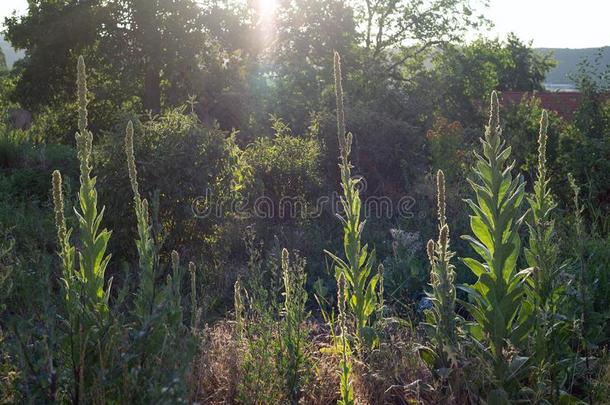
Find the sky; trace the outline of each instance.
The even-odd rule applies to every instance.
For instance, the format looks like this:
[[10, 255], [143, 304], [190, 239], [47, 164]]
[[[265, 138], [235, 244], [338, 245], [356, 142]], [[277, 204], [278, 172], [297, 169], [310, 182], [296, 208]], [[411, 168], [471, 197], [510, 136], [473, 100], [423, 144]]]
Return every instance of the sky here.
[[[494, 22], [495, 27], [485, 34], [492, 37], [497, 36], [503, 37], [511, 31], [516, 33], [519, 38], [526, 41], [533, 40], [533, 47], [579, 48], [598, 47], [610, 45], [610, 0], [489, 0], [490, 7], [483, 11], [487, 17]], [[10, 15], [13, 10], [17, 9], [18, 13], [24, 13], [27, 7], [27, 0], [0, 0], [0, 19]]]

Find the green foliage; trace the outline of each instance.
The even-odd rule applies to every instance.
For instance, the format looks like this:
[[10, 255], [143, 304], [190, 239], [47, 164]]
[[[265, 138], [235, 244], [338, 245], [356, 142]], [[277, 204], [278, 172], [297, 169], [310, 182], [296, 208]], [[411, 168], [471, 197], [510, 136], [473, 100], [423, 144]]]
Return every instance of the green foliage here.
[[476, 196], [476, 203], [471, 200], [466, 201], [472, 210], [471, 225], [474, 236], [464, 236], [484, 262], [469, 257], [463, 261], [479, 279], [473, 286], [463, 286], [473, 303], [464, 303], [477, 324], [473, 333], [478, 340], [488, 343], [488, 350], [485, 354], [493, 372], [493, 383], [497, 390], [490, 391], [488, 399], [506, 402], [509, 394], [514, 393], [514, 385], [525, 368], [525, 359], [518, 357], [508, 359], [507, 352], [509, 341], [517, 345], [525, 339], [530, 329], [528, 310], [522, 310], [519, 321], [515, 323], [525, 292], [523, 284], [524, 274], [517, 271], [517, 262], [521, 247], [519, 229], [523, 219], [519, 214], [524, 195], [524, 183], [521, 176], [514, 177], [511, 173], [513, 165], [507, 163], [511, 150], [502, 140], [499, 119], [497, 94], [492, 92], [490, 118], [483, 140], [483, 155], [477, 155], [477, 161], [473, 171], [476, 177], [469, 181]]
[[[156, 0], [152, 3], [138, 0], [83, 3], [71, 0], [59, 2], [36, 2], [31, 4], [26, 15], [7, 19], [7, 37], [16, 48], [28, 50], [28, 55], [21, 67], [22, 71], [15, 95], [24, 106], [35, 110], [53, 101], [68, 100], [74, 87], [69, 82], [74, 73], [73, 63], [78, 53], [86, 53], [90, 60], [95, 60], [98, 68], [94, 80], [120, 102], [135, 94], [141, 95], [145, 111], [151, 109], [158, 113], [162, 95], [165, 99], [178, 98], [180, 93], [185, 98], [189, 87], [182, 87], [176, 81], [180, 66], [196, 66], [196, 52], [203, 45], [205, 37], [202, 28], [202, 13], [193, 1], [177, 3], [164, 0]], [[169, 80], [169, 86], [161, 87], [161, 79]], [[46, 68], [53, 65], [52, 71]]]
[[1, 74], [5, 73], [8, 69], [5, 56], [1, 48], [0, 51], [0, 74]]
[[[275, 133], [274, 137], [262, 137], [238, 151], [239, 155], [235, 171], [240, 173], [241, 184], [243, 188], [239, 190], [248, 211], [247, 215], [258, 209], [262, 215], [250, 215], [249, 223], [253, 225], [260, 237], [266, 242], [271, 242], [276, 235], [290, 247], [297, 247], [304, 254], [309, 256], [319, 252], [320, 247], [318, 241], [322, 236], [316, 222], [320, 222], [316, 217], [320, 208], [316, 203], [324, 190], [323, 186], [324, 174], [321, 167], [322, 155], [322, 144], [310, 134], [302, 136], [293, 135], [282, 119], [274, 119], [272, 123]], [[258, 203], [265, 203], [258, 206], [254, 205]]]
[[[34, 127], [26, 132], [9, 130], [7, 113], [0, 125], [0, 402], [209, 403], [340, 403], [481, 402], [577, 403], [576, 397], [603, 398], [606, 378], [601, 367], [610, 336], [608, 302], [610, 292], [606, 168], [608, 113], [594, 81], [580, 83], [588, 91], [572, 125], [542, 113], [539, 103], [526, 100], [509, 111], [501, 137], [496, 93], [481, 155], [475, 154], [470, 244], [480, 258], [463, 260], [478, 281], [464, 288], [471, 301], [458, 301], [455, 286], [462, 265], [451, 260], [461, 243], [449, 240], [449, 228], [458, 232], [466, 220], [457, 201], [464, 195], [464, 175], [479, 120], [480, 99], [492, 89], [539, 90], [549, 61], [515, 38], [455, 45], [466, 28], [485, 23], [464, 0], [346, 2], [314, 0], [280, 1], [271, 26], [253, 3], [235, 5], [212, 0], [197, 7], [194, 1], [142, 0], [87, 2], [33, 2], [25, 17], [8, 19], [9, 37], [27, 51], [28, 58], [0, 78], [1, 111], [21, 105], [35, 109]], [[400, 196], [416, 196], [415, 219], [392, 218], [365, 226], [362, 210], [369, 195]], [[329, 61], [334, 47], [351, 65], [349, 80], [351, 136], [346, 127], [339, 57], [334, 53], [338, 137], [329, 128], [333, 90]], [[342, 190], [340, 222], [300, 216], [299, 209], [309, 214], [322, 194], [333, 190], [338, 176]], [[244, 217], [235, 212], [236, 205], [263, 196], [274, 204], [272, 218]], [[431, 309], [425, 312], [424, 334], [417, 334], [403, 314], [415, 315], [413, 302], [425, 295], [429, 276]], [[96, 65], [87, 82], [96, 90], [87, 92], [83, 61], [79, 60], [78, 104], [71, 100], [75, 53], [84, 52]], [[575, 215], [561, 216], [568, 200], [563, 186], [569, 170], [584, 190], [577, 192]], [[331, 309], [327, 275], [320, 272], [327, 257], [337, 286], [337, 312]], [[326, 326], [308, 315], [308, 293], [312, 283]], [[220, 320], [233, 286], [235, 325]], [[528, 196], [522, 179], [510, 174], [517, 165], [536, 180]], [[430, 169], [437, 171], [438, 227], [431, 218], [434, 189]], [[435, 235], [428, 247], [430, 274], [418, 239]], [[149, 109], [163, 114], [137, 120], [135, 113]], [[281, 216], [285, 197], [298, 211]], [[368, 191], [361, 191], [355, 168], [367, 179]], [[275, 240], [267, 251], [254, 237], [254, 228], [264, 242]], [[240, 239], [244, 233], [249, 256], [247, 268]], [[66, 144], [77, 125], [76, 150]], [[344, 253], [322, 255], [320, 245]], [[293, 256], [280, 246], [300, 247]], [[207, 395], [210, 384], [223, 395]], [[521, 256], [520, 236], [529, 241]], [[80, 173], [78, 199], [72, 190]], [[534, 132], [539, 128], [537, 161]], [[423, 359], [434, 372], [421, 370]], [[92, 131], [102, 135], [94, 146]], [[375, 268], [376, 250], [382, 264]]]
[[[601, 209], [601, 213], [608, 213], [608, 207], [610, 184], [610, 169], [607, 157], [610, 150], [610, 119], [610, 105], [604, 105], [596, 101], [597, 95], [585, 92], [583, 103], [576, 113], [574, 124], [570, 126], [560, 135], [557, 158], [557, 171], [561, 180], [562, 190], [570, 190], [565, 180], [570, 172], [582, 187], [587, 200], [594, 201], [593, 205]], [[561, 196], [564, 201], [569, 201], [570, 194], [564, 191]]]
[[[233, 153], [235, 146], [230, 138], [216, 127], [208, 128], [193, 114], [187, 113], [182, 108], [170, 111], [161, 117], [141, 123], [133, 121], [134, 152], [137, 157], [138, 167], [139, 193], [149, 204], [152, 237], [160, 254], [168, 254], [173, 249], [185, 249], [190, 246], [216, 246], [218, 256], [231, 246], [217, 246], [217, 234], [219, 223], [231, 218], [230, 201], [238, 196], [234, 184], [235, 159]], [[96, 151], [99, 162], [100, 194], [107, 203], [108, 210], [114, 212], [127, 212], [134, 208], [133, 192], [129, 179], [125, 174], [125, 161], [115, 156], [124, 156], [125, 123], [118, 124], [116, 130], [106, 134]], [[132, 231], [137, 221], [117, 217], [107, 218], [114, 231], [112, 247], [118, 250], [123, 246], [133, 246]], [[192, 208], [202, 209], [203, 216], [196, 217]], [[216, 258], [213, 250], [211, 260]], [[156, 193], [159, 197], [157, 205]]]
[[431, 162], [434, 169], [449, 173], [448, 182], [452, 183], [457, 182], [459, 178], [464, 171], [467, 157], [463, 147], [465, 142], [464, 135], [464, 130], [459, 122], [455, 121], [451, 122], [445, 118], [441, 117], [437, 117], [434, 122], [432, 129], [429, 130], [426, 135], [430, 152]]
[[327, 251], [325, 252], [333, 259], [335, 266], [335, 276], [338, 280], [341, 274], [345, 277], [346, 285], [346, 297], [351, 314], [355, 317], [355, 330], [358, 344], [370, 348], [374, 343], [374, 331], [370, 328], [371, 322], [371, 316], [376, 312], [379, 301], [378, 292], [376, 288], [380, 278], [379, 273], [375, 273], [373, 267], [375, 259], [375, 251], [369, 252], [367, 245], [362, 246], [361, 239], [364, 223], [361, 219], [361, 202], [358, 189], [359, 179], [351, 176], [351, 164], [349, 159], [352, 142], [352, 134], [345, 132], [345, 121], [341, 80], [341, 71], [339, 54], [335, 53], [335, 80], [337, 103], [337, 119], [340, 154], [341, 185], [343, 190], [343, 196], [341, 201], [343, 208], [343, 214], [340, 218], [344, 226], [344, 253], [346, 257], [346, 261]]
[[[534, 96], [530, 97], [525, 96], [518, 104], [507, 107], [503, 115], [504, 129], [506, 133], [505, 138], [507, 142], [512, 148], [517, 167], [523, 171], [529, 184], [533, 185], [538, 167], [538, 147], [537, 143], [539, 136], [540, 118], [543, 113], [540, 99]], [[548, 111], [548, 132], [555, 135], [547, 139], [546, 154], [549, 179], [557, 169], [555, 165], [558, 155], [559, 135], [565, 131], [568, 125], [555, 111]]]
[[542, 55], [537, 53], [531, 48], [531, 44], [522, 43], [514, 34], [509, 34], [505, 42], [498, 39], [479, 39], [465, 46], [450, 45], [435, 57], [436, 72], [442, 82], [441, 87], [446, 88], [439, 100], [446, 114], [452, 118], [460, 118], [469, 121], [478, 116], [477, 107], [473, 102], [481, 100], [494, 89], [502, 91], [526, 91], [543, 90], [543, 82], [546, 74], [554, 65], [550, 55]]
[[[420, 255], [419, 250], [421, 246], [420, 236], [419, 232], [409, 233], [401, 229], [393, 228], [389, 230], [392, 238], [392, 252], [383, 260], [384, 272], [383, 287], [385, 291], [387, 301], [396, 309], [400, 309], [412, 316], [411, 305], [421, 299], [424, 294], [425, 287], [428, 281], [429, 273], [426, 267], [426, 263]], [[379, 287], [382, 288], [381, 280]]]
[[[243, 344], [244, 352], [240, 362], [241, 375], [237, 396], [242, 403], [262, 403], [271, 400], [280, 403], [298, 403], [304, 396], [304, 387], [312, 377], [310, 353], [310, 344], [307, 340], [309, 333], [307, 303], [305, 260], [295, 253], [291, 261], [288, 250], [282, 249], [279, 257], [270, 256], [267, 261], [263, 260], [261, 246], [256, 240], [252, 228], [245, 235], [246, 248], [250, 255], [248, 265], [248, 274], [244, 288], [239, 277], [235, 284], [234, 297], [234, 307], [236, 320], [235, 331], [238, 342]], [[283, 302], [278, 306], [280, 288]], [[276, 270], [276, 260], [280, 262]]]

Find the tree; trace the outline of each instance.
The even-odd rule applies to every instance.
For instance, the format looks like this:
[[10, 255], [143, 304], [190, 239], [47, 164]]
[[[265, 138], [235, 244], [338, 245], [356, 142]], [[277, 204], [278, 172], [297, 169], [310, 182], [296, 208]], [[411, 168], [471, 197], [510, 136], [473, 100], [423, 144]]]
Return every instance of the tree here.
[[330, 90], [332, 82], [333, 51], [340, 52], [349, 66], [355, 65], [351, 50], [355, 45], [357, 35], [352, 9], [342, 0], [280, 0], [272, 26], [276, 33], [274, 37], [270, 38], [269, 45], [261, 59], [262, 67], [260, 74], [271, 79], [271, 100], [277, 100], [271, 106], [272, 111], [290, 122], [293, 129], [298, 132], [303, 132], [308, 124], [310, 112], [320, 110], [323, 105], [330, 108], [332, 100]]
[[26, 57], [14, 96], [25, 106], [34, 110], [55, 100], [68, 100], [75, 90], [71, 80], [74, 75], [73, 67], [76, 54], [84, 53], [97, 69], [92, 75], [92, 83], [98, 92], [105, 92], [119, 102], [129, 98], [134, 94], [140, 94], [144, 109], [159, 113], [162, 104], [183, 102], [186, 96], [200, 85], [200, 66], [198, 55], [202, 49], [210, 44], [204, 33], [202, 11], [194, 0], [175, 1], [169, 0], [93, 0], [89, 1], [69, 0], [52, 1], [40, 0], [28, 0], [28, 14], [22, 17], [6, 18], [7, 37], [14, 46], [26, 50]]
[[39, 107], [50, 104], [55, 99], [70, 100], [75, 92], [74, 78], [77, 55], [89, 45], [94, 44], [96, 39], [96, 30], [100, 23], [97, 11], [100, 6], [100, 0], [95, 0], [84, 2], [76, 0], [48, 1], [42, 0], [28, 0], [28, 13], [22, 17], [13, 16], [5, 19], [6, 37], [14, 48], [26, 50], [26, 56], [19, 66], [20, 76], [13, 93], [13, 99], [26, 108], [36, 111]]
[[123, 78], [129, 80], [135, 80], [140, 90], [144, 110], [150, 110], [156, 113], [160, 112], [162, 101], [184, 101], [189, 94], [183, 94], [197, 87], [198, 65], [197, 54], [206, 44], [201, 10], [194, 0], [187, 0], [178, 2], [170, 0], [111, 0], [103, 9], [105, 23], [100, 33], [100, 51], [105, 57], [111, 69], [126, 73]]
[[555, 65], [549, 54], [539, 55], [531, 47], [531, 43], [527, 44], [518, 39], [514, 34], [509, 34], [505, 42], [496, 38], [492, 40], [482, 38], [464, 46], [452, 44], [447, 45], [434, 58], [434, 73], [439, 83], [440, 92], [439, 103], [442, 107], [444, 113], [451, 118], [469, 122], [474, 120], [479, 114], [479, 104], [492, 90], [509, 91], [526, 91], [543, 90], [543, 82], [547, 72]]
[[[407, 61], [420, 58], [433, 48], [452, 42], [461, 41], [465, 33], [470, 29], [477, 29], [488, 22], [483, 16], [476, 13], [476, 2], [461, 0], [359, 0], [355, 6], [363, 35], [368, 64], [377, 68], [377, 72], [398, 80], [408, 80], [408, 73], [404, 68]], [[483, 6], [486, 2], [482, 1]]]

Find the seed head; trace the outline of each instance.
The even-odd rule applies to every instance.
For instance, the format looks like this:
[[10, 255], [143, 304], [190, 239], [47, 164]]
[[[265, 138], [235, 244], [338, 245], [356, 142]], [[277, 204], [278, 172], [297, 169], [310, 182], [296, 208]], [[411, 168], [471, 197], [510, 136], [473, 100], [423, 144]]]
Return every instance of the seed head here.
[[84, 59], [82, 55], [78, 57], [77, 70], [77, 80], [78, 102], [78, 110], [79, 118], [78, 125], [79, 131], [82, 135], [86, 129], [88, 124], [87, 111], [87, 92], [86, 73], [86, 69]]
[[125, 150], [127, 161], [128, 168], [128, 172], [136, 204], [140, 201], [139, 187], [137, 179], [137, 171], [135, 163], [135, 159], [133, 141], [133, 135], [134, 133], [133, 124], [130, 120], [126, 128], [125, 144]]
[[499, 105], [497, 93], [494, 89], [491, 94], [490, 110], [489, 127], [491, 131], [496, 131], [499, 125]]
[[59, 243], [61, 247], [65, 243], [67, 233], [64, 212], [64, 203], [62, 187], [62, 180], [61, 173], [57, 170], [55, 170], [52, 175], [53, 201], [54, 205], [55, 217]]
[[431, 239], [430, 239], [427, 244], [427, 253], [430, 263], [433, 264], [435, 260], [434, 258], [435, 248], [435, 242]]
[[438, 170], [437, 175], [437, 188], [438, 208], [438, 212], [439, 226], [442, 227], [446, 222], [446, 195], [445, 182], [445, 178], [444, 174], [442, 170]]
[[172, 250], [171, 255], [172, 268], [174, 272], [177, 272], [180, 264], [180, 260], [178, 252], [174, 250]]
[[342, 83], [341, 62], [339, 53], [335, 51], [334, 54], [334, 70], [335, 92], [336, 99], [337, 121], [339, 141], [339, 145], [341, 150], [345, 150], [345, 135], [346, 133], [345, 126], [344, 105]]
[[148, 223], [149, 219], [149, 207], [147, 199], [143, 199], [141, 202], [142, 212], [142, 216], [143, 214], [146, 223]]
[[540, 122], [540, 128], [538, 144], [539, 164], [539, 176], [542, 182], [544, 180], [546, 169], [546, 153], [547, 141], [548, 119], [548, 114], [546, 110], [543, 110]]
[[281, 260], [282, 268], [286, 270], [287, 269], [289, 268], [289, 253], [287, 249], [285, 248], [283, 248], [281, 254]]
[[448, 246], [449, 240], [449, 228], [447, 224], [445, 224], [441, 229], [439, 237], [439, 243], [444, 252], [445, 251], [446, 251]]

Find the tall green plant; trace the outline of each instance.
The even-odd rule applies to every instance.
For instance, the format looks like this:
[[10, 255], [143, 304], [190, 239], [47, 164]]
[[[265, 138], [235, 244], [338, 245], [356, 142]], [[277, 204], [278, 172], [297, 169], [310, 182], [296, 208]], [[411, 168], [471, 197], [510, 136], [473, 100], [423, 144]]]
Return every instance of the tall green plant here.
[[[568, 172], [568, 180], [573, 193], [574, 215], [574, 225], [575, 235], [577, 239], [574, 244], [574, 250], [573, 254], [576, 259], [576, 263], [578, 274], [578, 299], [580, 306], [580, 316], [578, 332], [580, 341], [580, 345], [584, 353], [585, 366], [586, 376], [590, 375], [591, 366], [589, 360], [589, 342], [588, 338], [589, 314], [589, 304], [587, 301], [588, 288], [587, 277], [587, 266], [585, 249], [587, 237], [587, 232], [585, 231], [584, 216], [584, 207], [582, 204], [580, 194], [581, 190], [572, 174]], [[588, 393], [590, 402], [592, 402], [592, 395], [589, 389]]]
[[549, 188], [549, 178], [547, 174], [546, 157], [548, 118], [547, 112], [543, 111], [540, 123], [540, 130], [538, 144], [538, 162], [537, 175], [534, 185], [534, 194], [527, 197], [530, 208], [530, 214], [527, 223], [529, 234], [529, 245], [525, 250], [525, 257], [532, 271], [531, 277], [527, 279], [533, 290], [534, 304], [539, 311], [547, 311], [552, 302], [556, 282], [557, 270], [558, 247], [555, 241], [554, 221], [552, 215], [552, 211], [556, 206]]
[[307, 293], [305, 289], [306, 276], [304, 259], [296, 256], [294, 262], [290, 262], [288, 250], [282, 249], [281, 256], [282, 277], [284, 288], [284, 317], [280, 333], [281, 333], [284, 356], [282, 363], [289, 399], [291, 403], [296, 404], [300, 401], [301, 377], [303, 373], [306, 359], [305, 354], [306, 334], [303, 328], [303, 323], [307, 317], [307, 313], [305, 307], [307, 299]]
[[334, 72], [337, 112], [338, 139], [340, 155], [341, 186], [343, 191], [341, 201], [343, 209], [343, 216], [339, 215], [344, 227], [343, 233], [345, 261], [332, 253], [325, 251], [333, 260], [335, 264], [335, 274], [337, 281], [342, 273], [345, 277], [348, 308], [354, 316], [356, 323], [356, 337], [359, 344], [366, 343], [370, 345], [374, 339], [374, 334], [370, 326], [371, 316], [378, 308], [379, 299], [376, 287], [380, 278], [380, 273], [373, 270], [375, 258], [374, 251], [369, 251], [368, 245], [362, 245], [361, 237], [365, 221], [361, 220], [361, 201], [358, 188], [360, 178], [352, 178], [350, 158], [352, 142], [352, 133], [346, 133], [340, 58], [339, 54], [335, 51], [334, 58]]
[[97, 202], [96, 177], [91, 177], [92, 167], [92, 151], [93, 135], [87, 128], [88, 117], [87, 107], [88, 103], [85, 64], [82, 55], [78, 60], [78, 111], [79, 115], [78, 126], [79, 130], [76, 135], [77, 154], [80, 164], [80, 175], [79, 208], [75, 210], [78, 220], [79, 235], [81, 246], [78, 251], [79, 273], [77, 277], [82, 285], [81, 296], [84, 300], [86, 305], [90, 305], [92, 310], [103, 316], [108, 314], [108, 300], [111, 282], [108, 283], [108, 287], [104, 290], [104, 276], [110, 256], [106, 251], [111, 232], [100, 227], [105, 209], [98, 211]]
[[534, 392], [533, 400], [537, 402], [550, 399], [554, 404], [562, 398], [567, 399], [568, 395], [560, 389], [570, 370], [571, 355], [567, 341], [570, 336], [569, 323], [559, 309], [565, 297], [566, 286], [559, 283], [558, 279], [564, 267], [558, 262], [559, 250], [556, 235], [553, 211], [556, 206], [549, 184], [546, 154], [548, 135], [548, 114], [544, 109], [541, 116], [538, 143], [538, 166], [532, 194], [527, 197], [530, 210], [526, 221], [529, 237], [528, 245], [524, 250], [530, 273], [527, 279], [527, 298], [524, 307], [533, 314], [532, 320], [533, 332], [531, 336], [530, 355], [532, 359], [532, 373], [530, 378]]
[[521, 248], [519, 229], [523, 221], [520, 211], [524, 195], [524, 182], [521, 176], [514, 177], [511, 173], [514, 165], [508, 163], [511, 151], [502, 139], [499, 121], [499, 108], [497, 95], [494, 91], [491, 96], [491, 107], [489, 123], [482, 141], [483, 155], [476, 154], [477, 160], [473, 169], [475, 179], [468, 179], [477, 201], [465, 200], [474, 213], [469, 219], [473, 236], [464, 236], [483, 261], [467, 258], [463, 261], [478, 278], [476, 284], [462, 287], [468, 292], [471, 301], [464, 304], [476, 322], [473, 332], [476, 339], [489, 343], [485, 355], [493, 371], [492, 383], [496, 388], [489, 393], [489, 399], [497, 403], [508, 403], [509, 392], [514, 390], [514, 383], [526, 364], [525, 359], [516, 357], [511, 360], [508, 355], [509, 341], [518, 344], [522, 342], [530, 329], [529, 318], [526, 313], [515, 322], [525, 293], [523, 281], [525, 274], [517, 271], [517, 261]]
[[346, 286], [345, 277], [342, 272], [338, 277], [337, 282], [337, 299], [338, 311], [339, 339], [341, 351], [341, 358], [339, 366], [340, 370], [340, 394], [341, 398], [337, 403], [340, 405], [351, 405], [355, 404], [351, 376], [352, 365], [350, 357], [350, 346], [347, 337], [346, 303]]
[[432, 300], [433, 307], [427, 314], [427, 322], [432, 328], [432, 337], [435, 346], [433, 350], [423, 350], [422, 354], [426, 353], [422, 357], [436, 370], [448, 370], [456, 364], [457, 336], [457, 328], [455, 308], [456, 299], [455, 276], [454, 266], [450, 263], [454, 254], [449, 248], [449, 227], [446, 222], [445, 209], [445, 180], [444, 173], [439, 169], [437, 176], [438, 218], [439, 235], [437, 241], [430, 240], [427, 245], [427, 251], [431, 266], [430, 283], [432, 291], [426, 295]]
[[133, 193], [134, 208], [137, 222], [138, 239], [135, 241], [139, 256], [139, 283], [138, 292], [135, 299], [135, 308], [136, 316], [144, 323], [148, 321], [153, 312], [155, 301], [155, 270], [158, 263], [156, 250], [151, 227], [148, 201], [141, 198], [137, 176], [137, 171], [135, 160], [133, 139], [134, 133], [133, 123], [129, 121], [126, 131], [125, 142], [125, 151], [127, 160], [128, 172]]
[[59, 245], [59, 254], [62, 261], [64, 288], [64, 298], [68, 315], [67, 320], [69, 328], [68, 338], [69, 354], [75, 384], [74, 401], [85, 401], [85, 395], [90, 392], [94, 378], [100, 378], [100, 370], [94, 370], [93, 364], [102, 363], [101, 334], [108, 325], [109, 315], [108, 299], [112, 279], [105, 288], [105, 273], [110, 257], [106, 250], [111, 233], [105, 229], [100, 229], [104, 209], [98, 211], [97, 202], [96, 179], [91, 177], [92, 167], [92, 149], [93, 135], [87, 128], [87, 91], [85, 65], [82, 55], [78, 60], [77, 70], [78, 104], [78, 131], [76, 135], [77, 154], [80, 165], [80, 187], [78, 195], [78, 206], [75, 210], [78, 221], [78, 232], [79, 242], [74, 246], [70, 244], [71, 231], [66, 226], [60, 173], [56, 170], [53, 175], [53, 196]]

